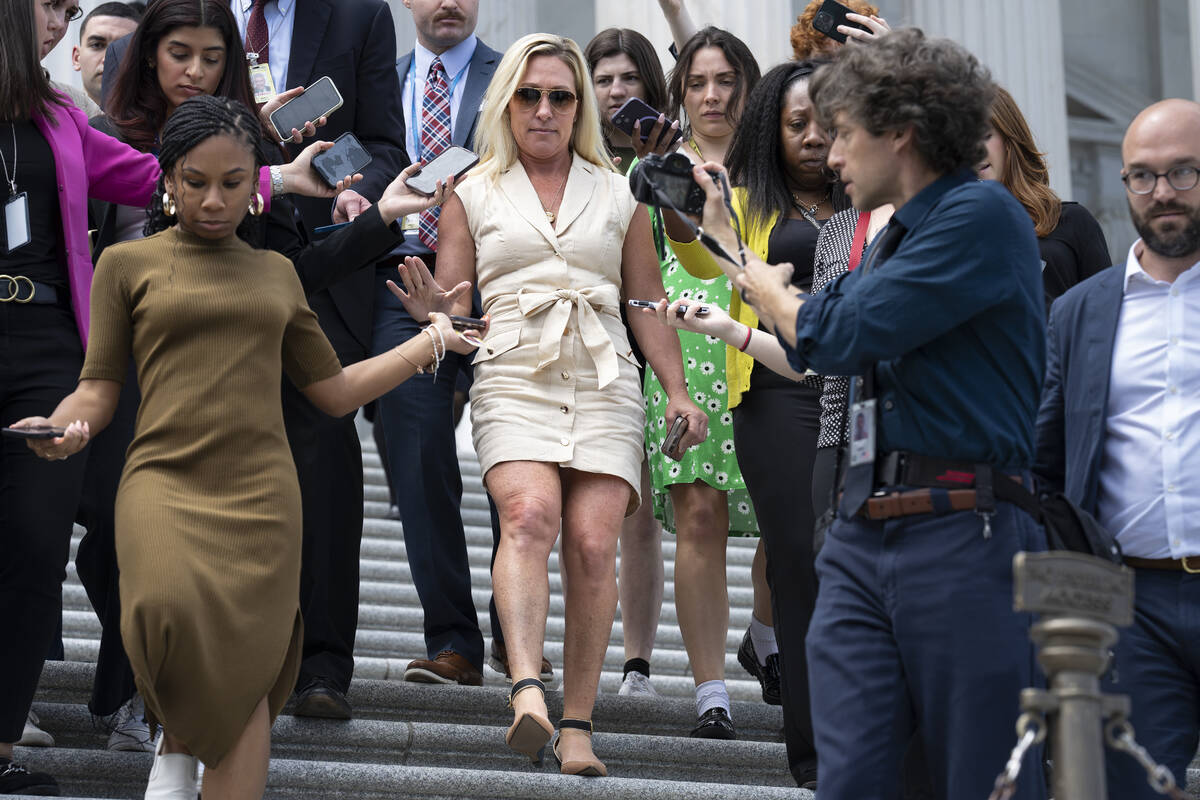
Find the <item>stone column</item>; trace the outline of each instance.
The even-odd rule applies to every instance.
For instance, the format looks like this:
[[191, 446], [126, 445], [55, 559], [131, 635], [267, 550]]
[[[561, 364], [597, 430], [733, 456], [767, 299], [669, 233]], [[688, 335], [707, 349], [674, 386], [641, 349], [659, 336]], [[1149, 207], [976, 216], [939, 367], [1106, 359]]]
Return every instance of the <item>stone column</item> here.
[[[795, 20], [790, 0], [746, 0], [737, 3], [724, 0], [686, 0], [692, 17], [698, 28], [710, 24], [729, 30], [743, 40], [755, 55], [762, 73], [792, 56], [787, 32]], [[621, 27], [634, 29], [646, 36], [657, 48], [665, 70], [669, 72], [675, 62], [666, 50], [671, 43], [671, 35], [656, 0], [595, 0], [595, 28], [597, 32], [608, 27]]]
[[1195, 100], [1200, 101], [1200, 0], [1189, 0], [1189, 22], [1191, 46], [1190, 48], [1192, 84], [1192, 95]]
[[[963, 2], [959, 0], [906, 0], [907, 13], [905, 22], [922, 28], [929, 34], [948, 37], [966, 46], [991, 70], [993, 77], [1013, 95], [1029, 123], [1038, 145], [1045, 154], [1051, 173], [1051, 186], [1064, 199], [1071, 199], [1070, 160], [1068, 138], [1061, 7], [1060, 0], [1006, 0], [1002, 2]], [[1193, 10], [1200, 6], [1200, 0], [1190, 0]]]

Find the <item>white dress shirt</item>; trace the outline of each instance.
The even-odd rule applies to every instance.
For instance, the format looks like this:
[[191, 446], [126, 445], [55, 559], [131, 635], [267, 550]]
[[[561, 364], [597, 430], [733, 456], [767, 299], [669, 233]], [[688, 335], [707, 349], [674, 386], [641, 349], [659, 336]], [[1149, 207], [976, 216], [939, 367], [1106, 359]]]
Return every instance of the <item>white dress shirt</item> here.
[[1098, 494], [1098, 520], [1116, 536], [1126, 555], [1145, 558], [1177, 558], [1200, 555], [1200, 265], [1194, 265], [1172, 283], [1156, 280], [1143, 271], [1136, 254], [1143, 245], [1139, 239], [1130, 250], [1125, 268], [1124, 291], [1113, 351]]
[[[426, 79], [433, 59], [438, 56], [425, 48], [419, 42], [415, 44], [413, 60], [409, 70], [399, 76], [402, 83], [403, 113], [407, 127], [406, 147], [410, 160], [415, 163], [420, 153], [420, 120]], [[447, 82], [451, 87], [451, 130], [454, 131], [470, 66], [478, 39], [472, 35], [440, 55]], [[415, 108], [416, 120], [410, 119]]]
[[[268, 31], [268, 45], [269, 65], [276, 91], [282, 93], [286, 89], [295, 17], [296, 0], [269, 0], [264, 7], [264, 16]], [[254, 0], [231, 0], [230, 5], [236, 19], [241, 39], [245, 44], [246, 28], [252, 12]]]

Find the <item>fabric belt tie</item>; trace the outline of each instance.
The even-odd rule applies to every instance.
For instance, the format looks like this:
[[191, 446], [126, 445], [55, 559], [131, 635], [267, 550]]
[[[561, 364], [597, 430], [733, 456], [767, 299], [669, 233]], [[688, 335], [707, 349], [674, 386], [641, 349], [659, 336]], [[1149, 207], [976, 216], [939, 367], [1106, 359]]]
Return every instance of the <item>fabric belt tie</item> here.
[[1169, 571], [1180, 571], [1190, 573], [1200, 573], [1200, 556], [1188, 556], [1180, 559], [1166, 558], [1149, 559], [1130, 556], [1126, 556], [1122, 559], [1126, 565], [1136, 568]]
[[597, 368], [598, 386], [602, 389], [618, 377], [619, 373], [617, 354], [611, 338], [599, 319], [597, 310], [614, 316], [618, 316], [619, 292], [615, 285], [603, 285], [579, 289], [559, 289], [552, 292], [531, 292], [523, 289], [518, 292], [517, 303], [521, 314], [528, 319], [544, 313], [548, 315], [544, 323], [538, 346], [538, 369], [544, 368], [560, 358], [561, 343], [574, 309], [577, 327], [584, 345]]

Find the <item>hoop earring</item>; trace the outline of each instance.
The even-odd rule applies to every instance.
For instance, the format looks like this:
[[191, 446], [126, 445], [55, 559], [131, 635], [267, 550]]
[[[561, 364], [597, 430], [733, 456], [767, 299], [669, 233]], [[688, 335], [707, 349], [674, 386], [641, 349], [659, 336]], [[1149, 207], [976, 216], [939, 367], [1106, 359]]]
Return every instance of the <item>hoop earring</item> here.
[[177, 209], [174, 200], [171, 196], [169, 191], [164, 191], [162, 198], [163, 211], [167, 217], [175, 217]]
[[257, 216], [262, 213], [265, 203], [262, 194], [256, 191], [255, 193], [250, 199], [248, 207], [250, 215]]

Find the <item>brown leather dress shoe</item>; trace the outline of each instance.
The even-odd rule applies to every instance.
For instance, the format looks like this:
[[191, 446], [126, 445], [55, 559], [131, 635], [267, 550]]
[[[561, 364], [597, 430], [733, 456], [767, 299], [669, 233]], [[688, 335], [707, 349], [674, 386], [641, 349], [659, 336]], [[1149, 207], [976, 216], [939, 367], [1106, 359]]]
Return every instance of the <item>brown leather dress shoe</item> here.
[[[512, 680], [511, 670], [509, 668], [506, 646], [493, 640], [491, 646], [491, 650], [488, 662], [489, 666], [497, 672], [502, 673], [508, 680]], [[551, 662], [544, 656], [541, 661], [539, 678], [543, 683], [552, 684], [554, 680], [554, 672]]]
[[407, 667], [403, 679], [410, 682], [449, 684], [458, 684], [468, 686], [482, 686], [482, 673], [461, 655], [449, 650], [443, 650], [433, 659], [418, 659], [410, 662]]

